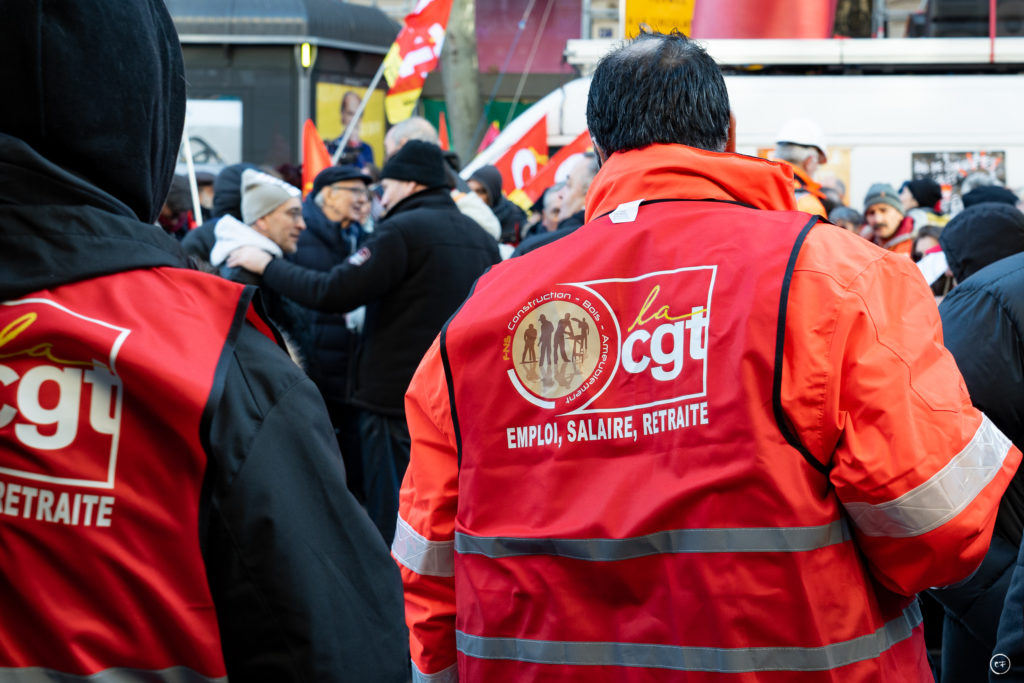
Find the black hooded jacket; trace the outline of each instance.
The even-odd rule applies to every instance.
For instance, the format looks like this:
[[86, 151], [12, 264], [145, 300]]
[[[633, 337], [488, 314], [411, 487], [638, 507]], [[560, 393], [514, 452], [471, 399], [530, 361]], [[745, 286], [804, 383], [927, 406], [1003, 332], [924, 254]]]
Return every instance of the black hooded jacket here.
[[[980, 204], [959, 214], [949, 225], [954, 228], [952, 234], [944, 231], [940, 239], [960, 283], [944, 298], [939, 307], [945, 345], [952, 353], [963, 376], [972, 400], [1018, 448], [1024, 447], [1024, 230], [1024, 218], [1013, 206], [997, 204]], [[1018, 545], [1024, 530], [1024, 471], [1018, 471], [1003, 497], [996, 523], [997, 534]]]
[[487, 203], [499, 220], [501, 227], [500, 242], [505, 243], [516, 243], [520, 240], [522, 227], [526, 221], [526, 214], [521, 208], [506, 198], [502, 192], [503, 180], [500, 172], [495, 166], [490, 165], [481, 167], [469, 179], [480, 183], [486, 190], [488, 196]]
[[[315, 387], [270, 339], [246, 323], [220, 359], [224, 380], [219, 400], [211, 399], [201, 438], [208, 465], [200, 500], [180, 500], [180, 505], [199, 508], [199, 537], [229, 677], [241, 681], [318, 680], [398, 681], [407, 677], [406, 645], [398, 573], [376, 529], [348, 493], [330, 423]], [[0, 302], [75, 283], [138, 269], [186, 267], [185, 256], [176, 242], [153, 224], [170, 184], [184, 117], [184, 72], [177, 37], [162, 0], [79, 1], [51, 3], [12, 3], [0, 25], [0, 53], [6, 66], [0, 75], [7, 92], [18, 93], [18, 106], [0, 107]], [[119, 605], [111, 604], [111, 615], [82, 615], [83, 637], [73, 646], [86, 649], [105, 619], [137, 620], [147, 615], [115, 613]], [[182, 330], [180, 344], [189, 344], [188, 330]], [[27, 617], [2, 613], [0, 619]]]

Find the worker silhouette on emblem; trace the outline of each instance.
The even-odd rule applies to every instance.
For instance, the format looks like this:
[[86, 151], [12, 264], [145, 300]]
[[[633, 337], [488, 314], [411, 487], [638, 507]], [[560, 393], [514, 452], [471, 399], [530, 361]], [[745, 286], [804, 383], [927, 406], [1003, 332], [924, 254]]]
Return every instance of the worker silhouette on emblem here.
[[535, 344], [537, 339], [538, 333], [534, 325], [530, 323], [523, 334], [524, 346], [521, 363], [525, 363], [536, 362]]
[[560, 354], [563, 362], [569, 363], [571, 359], [567, 356], [564, 345], [566, 333], [573, 339], [570, 314], [566, 313], [563, 318], [559, 320], [554, 331], [554, 362], [557, 368]]
[[539, 365], [544, 366], [546, 361], [549, 366], [551, 363], [551, 350], [552, 336], [554, 329], [554, 325], [542, 313], [539, 317], [540, 325], [540, 354]]
[[574, 338], [573, 359], [582, 361], [586, 355], [588, 347], [589, 324], [587, 323], [586, 319], [582, 317], [578, 319], [574, 318], [572, 319], [579, 327], [579, 332]]

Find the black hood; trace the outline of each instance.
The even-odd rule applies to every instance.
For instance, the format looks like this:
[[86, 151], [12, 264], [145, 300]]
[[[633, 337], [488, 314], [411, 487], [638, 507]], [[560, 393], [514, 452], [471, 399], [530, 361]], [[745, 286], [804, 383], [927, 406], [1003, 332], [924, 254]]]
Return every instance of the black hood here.
[[7, 301], [40, 290], [53, 288], [64, 284], [138, 268], [166, 266], [186, 267], [187, 263], [177, 242], [156, 225], [139, 221], [128, 206], [89, 183], [51, 163], [22, 141], [0, 133], [0, 301]]
[[[123, 203], [141, 220], [151, 224], [158, 216], [172, 179], [184, 120], [185, 100], [184, 66], [177, 34], [163, 0], [20, 0], [4, 4], [4, 16], [0, 24], [0, 89], [7, 95], [8, 106], [0, 106], [0, 132], [21, 140], [47, 160], [81, 178]], [[31, 195], [18, 203], [32, 203]]]
[[470, 179], [480, 183], [486, 189], [488, 196], [488, 203], [491, 208], [496, 207], [500, 202], [503, 196], [502, 193], [503, 180], [500, 171], [494, 165], [487, 165], [480, 168], [471, 175]]
[[991, 263], [1024, 250], [1024, 214], [1010, 204], [990, 202], [970, 206], [958, 214], [947, 224], [939, 238], [940, 243], [954, 277], [960, 282]]

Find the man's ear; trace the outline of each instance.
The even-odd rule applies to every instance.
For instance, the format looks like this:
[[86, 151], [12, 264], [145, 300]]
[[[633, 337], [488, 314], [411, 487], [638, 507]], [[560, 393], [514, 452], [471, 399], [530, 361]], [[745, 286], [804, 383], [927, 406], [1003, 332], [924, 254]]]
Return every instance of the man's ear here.
[[597, 144], [592, 135], [590, 135], [591, 143], [592, 145], [598, 160], [598, 167], [600, 168], [607, 159], [607, 156], [602, 148]]

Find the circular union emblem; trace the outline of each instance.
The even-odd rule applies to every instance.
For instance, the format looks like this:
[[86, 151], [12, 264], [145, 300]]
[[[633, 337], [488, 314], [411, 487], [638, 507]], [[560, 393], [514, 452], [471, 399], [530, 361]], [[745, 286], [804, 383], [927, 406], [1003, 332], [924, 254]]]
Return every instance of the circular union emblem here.
[[992, 673], [998, 676], [1007, 674], [1010, 670], [1011, 666], [1011, 662], [1008, 656], [1001, 653], [997, 653], [990, 659], [990, 669]]
[[541, 399], [554, 400], [577, 394], [571, 402], [588, 399], [593, 395], [590, 391], [580, 392], [581, 387], [592, 387], [604, 372], [608, 359], [606, 336], [610, 317], [603, 305], [599, 307], [585, 297], [559, 292], [545, 302], [520, 315], [509, 326], [513, 328], [511, 351], [514, 372], [522, 388]]

